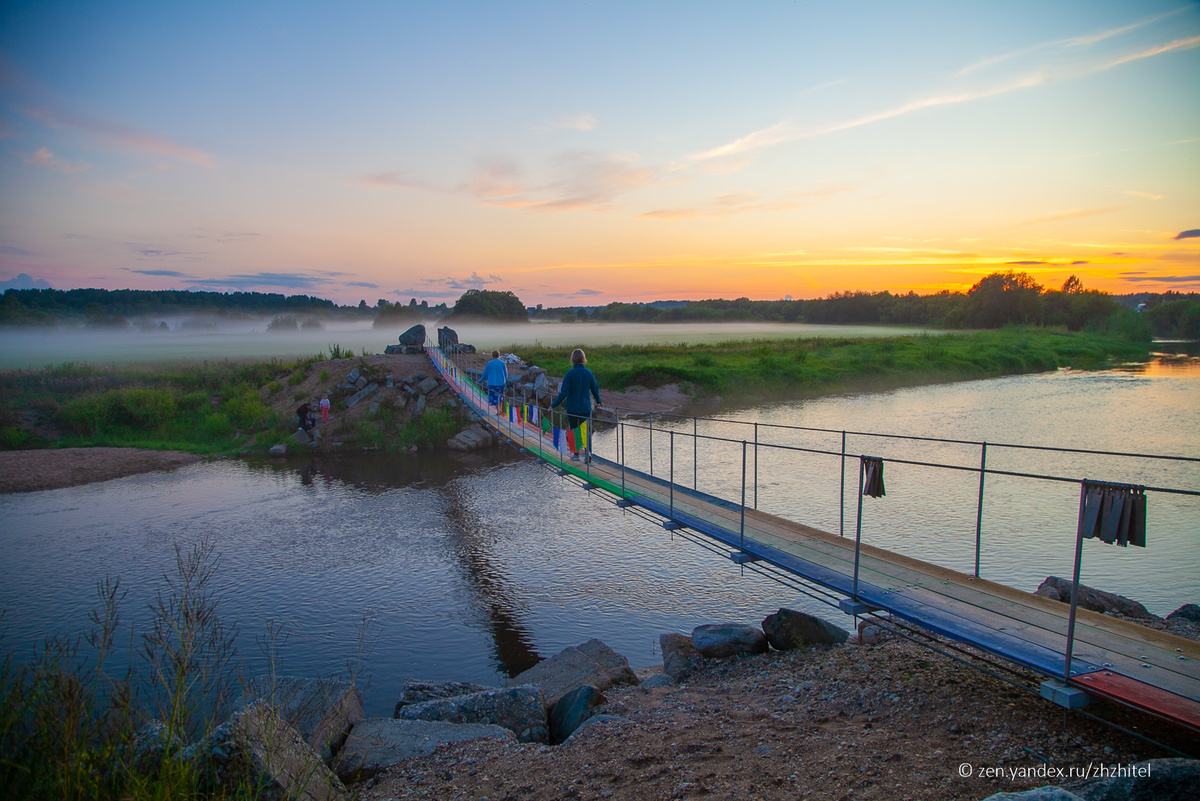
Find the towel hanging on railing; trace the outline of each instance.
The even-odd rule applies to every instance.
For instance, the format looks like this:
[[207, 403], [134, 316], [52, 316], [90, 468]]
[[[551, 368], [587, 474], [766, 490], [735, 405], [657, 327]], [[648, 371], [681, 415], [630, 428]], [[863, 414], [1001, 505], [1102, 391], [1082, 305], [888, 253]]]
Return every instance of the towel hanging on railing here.
[[863, 482], [862, 495], [872, 497], [880, 497], [885, 495], [883, 472], [883, 460], [879, 457], [862, 456]]
[[1144, 487], [1133, 485], [1123, 485], [1104, 482], [1091, 482], [1084, 480], [1083, 485], [1083, 500], [1079, 525], [1084, 538], [1097, 538], [1107, 543], [1126, 547], [1131, 544], [1140, 547], [1146, 547], [1146, 499]]

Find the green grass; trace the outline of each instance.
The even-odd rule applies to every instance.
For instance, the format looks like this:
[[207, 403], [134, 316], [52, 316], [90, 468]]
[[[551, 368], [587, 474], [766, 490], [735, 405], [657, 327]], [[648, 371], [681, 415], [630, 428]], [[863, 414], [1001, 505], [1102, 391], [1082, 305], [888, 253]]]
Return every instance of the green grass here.
[[[1133, 342], [1116, 336], [1040, 328], [1021, 327], [968, 333], [853, 339], [814, 338], [667, 346], [651, 345], [588, 347], [588, 363], [603, 388], [622, 390], [634, 385], [652, 388], [676, 382], [698, 395], [715, 395], [742, 400], [813, 396], [838, 392], [1000, 376], [1052, 370], [1061, 367], [1096, 368], [1122, 361], [1145, 360], [1149, 355], [1148, 343]], [[569, 367], [570, 346], [558, 348], [537, 347], [520, 349], [521, 358], [547, 369], [551, 374], [562, 375]]]

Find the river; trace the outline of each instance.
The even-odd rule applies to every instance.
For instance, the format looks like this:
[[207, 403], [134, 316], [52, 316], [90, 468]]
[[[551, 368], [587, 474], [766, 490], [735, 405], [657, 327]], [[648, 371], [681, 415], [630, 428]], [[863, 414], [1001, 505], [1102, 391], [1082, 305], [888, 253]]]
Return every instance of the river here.
[[[146, 628], [147, 607], [173, 565], [175, 549], [208, 540], [220, 556], [214, 587], [223, 619], [236, 626], [242, 669], [248, 675], [268, 668], [262, 640], [273, 625], [281, 627], [273, 659], [280, 674], [334, 675], [359, 659], [368, 715], [388, 715], [405, 677], [493, 683], [567, 647], [598, 636], [638, 667], [658, 661], [657, 635], [719, 620], [755, 622], [782, 606], [804, 609], [846, 626], [850, 620], [587, 493], [511, 449], [484, 455], [361, 456], [279, 462], [228, 460], [67, 489], [0, 497], [0, 608], [6, 612], [4, 647], [26, 660], [38, 640], [52, 633], [74, 636], [86, 631], [98, 579], [119, 574], [125, 589], [123, 641]], [[772, 450], [768, 443], [837, 451], [842, 430], [1200, 456], [1200, 366], [1195, 359], [1120, 370], [1052, 373], [833, 397], [729, 411], [725, 417], [761, 424], [756, 505], [830, 531], [854, 534], [855, 462], [847, 470], [847, 516], [839, 517], [839, 457]], [[892, 464], [886, 466], [887, 496], [864, 501], [863, 540], [967, 572], [973, 568], [978, 474]], [[1078, 485], [989, 476], [985, 488], [981, 575], [1030, 591], [1048, 574], [1070, 575]], [[1083, 577], [1089, 584], [1135, 597], [1159, 615], [1200, 597], [1200, 506], [1196, 498], [1152, 494], [1147, 549], [1088, 545]], [[1200, 489], [1198, 464], [1015, 452], [989, 446], [990, 468]], [[702, 486], [736, 500], [740, 486], [740, 443], [752, 425], [705, 422], [700, 432], [739, 442], [702, 441], [695, 470]], [[847, 452], [979, 466], [979, 448], [850, 436]], [[655, 472], [662, 476], [670, 461], [669, 440], [656, 419]], [[677, 445], [676, 479], [691, 484], [691, 455]], [[615, 454], [616, 436], [611, 430], [596, 437], [596, 452]], [[631, 460], [649, 457], [633, 436], [625, 443]], [[831, 429], [838, 434], [792, 432], [772, 424]]]

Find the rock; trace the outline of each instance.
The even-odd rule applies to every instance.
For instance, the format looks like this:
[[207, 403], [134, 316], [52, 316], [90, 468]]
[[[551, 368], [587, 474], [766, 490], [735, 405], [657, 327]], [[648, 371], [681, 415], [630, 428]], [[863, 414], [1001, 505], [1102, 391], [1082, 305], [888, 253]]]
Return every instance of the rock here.
[[385, 349], [384, 353], [388, 355], [397, 355], [402, 354], [406, 351], [406, 347], [401, 345], [387, 345]]
[[435, 397], [441, 394], [449, 389], [449, 384], [441, 383], [430, 393], [430, 397]]
[[217, 793], [245, 793], [263, 799], [296, 799], [300, 801], [339, 801], [349, 798], [344, 785], [291, 726], [286, 723], [266, 702], [256, 702], [231, 716], [229, 720], [217, 727], [196, 749], [203, 783]]
[[345, 401], [347, 408], [352, 407], [379, 389], [378, 383], [371, 382], [349, 397]]
[[438, 380], [433, 377], [428, 377], [421, 380], [417, 383], [415, 389], [424, 396], [436, 388], [438, 384]]
[[432, 754], [439, 744], [486, 738], [513, 741], [517, 740], [515, 734], [507, 728], [488, 724], [460, 724], [437, 721], [374, 718], [361, 721], [354, 726], [337, 758], [336, 769], [338, 776], [348, 783], [368, 779], [406, 759]]
[[418, 324], [411, 327], [399, 336], [398, 340], [401, 345], [408, 346], [423, 346], [426, 338], [426, 330], [423, 324]]
[[373, 416], [378, 413], [380, 406], [380, 402], [371, 402], [368, 407], [369, 414]]
[[507, 686], [535, 685], [541, 689], [548, 710], [564, 695], [580, 685], [591, 685], [601, 690], [608, 689], [614, 682], [605, 667], [579, 648], [569, 647], [505, 682]]
[[361, 390], [369, 384], [368, 380], [364, 375], [356, 380], [354, 384], [356, 390]]
[[426, 406], [426, 399], [424, 395], [418, 395], [416, 401], [413, 405], [412, 414], [414, 417], [420, 415], [424, 410]]
[[345, 378], [345, 383], [353, 384], [360, 378], [361, 374], [360, 368], [354, 368]]
[[859, 626], [858, 639], [860, 645], [876, 645], [883, 641], [885, 637], [885, 631], [878, 626], [871, 625], [865, 621]]
[[549, 715], [550, 744], [559, 744], [566, 740], [585, 720], [592, 716], [592, 709], [604, 703], [606, 697], [593, 685], [581, 685], [562, 696], [554, 705]]
[[763, 631], [770, 645], [778, 650], [787, 650], [807, 645], [823, 644], [832, 645], [844, 643], [849, 637], [849, 632], [812, 615], [790, 609], [782, 608], [775, 613], [766, 617], [763, 621]]
[[650, 676], [639, 684], [640, 688], [648, 690], [664, 686], [672, 686], [677, 682], [669, 675], [663, 673]]
[[[1080, 583], [1078, 606], [1101, 613], [1114, 613], [1138, 619], [1155, 619], [1143, 605], [1126, 597], [1094, 589]], [[1050, 575], [1039, 587], [1034, 594], [1054, 600], [1070, 603], [1073, 582]]]
[[496, 443], [494, 437], [480, 426], [476, 425], [465, 429], [454, 437], [447, 441], [447, 446], [451, 449], [461, 451], [470, 451], [490, 447]]
[[1192, 604], [1189, 603], [1182, 606], [1168, 615], [1166, 620], [1183, 620], [1188, 622], [1200, 624], [1200, 605]]
[[1093, 779], [1065, 785], [1061, 789], [1070, 791], [1086, 801], [1189, 801], [1200, 797], [1200, 761], [1192, 759], [1169, 758], [1149, 760], [1131, 765], [1124, 765], [1127, 775]]
[[287, 455], [287, 447], [283, 444], [276, 444], [269, 449], [268, 454], [274, 457], [282, 457]]
[[312, 442], [312, 438], [308, 433], [301, 429], [297, 429], [292, 435], [291, 440], [298, 445], [304, 445], [306, 446]]
[[768, 649], [768, 642], [763, 632], [756, 627], [737, 623], [703, 624], [692, 631], [693, 644], [701, 655], [711, 658], [722, 658], [735, 655], [765, 653]]
[[391, 374], [385, 377], [385, 388], [391, 389], [394, 388], [394, 378]]
[[449, 353], [449, 349], [458, 344], [459, 342], [457, 334], [454, 330], [448, 327], [442, 327], [437, 330], [438, 336], [438, 346]]
[[399, 717], [400, 710], [406, 706], [431, 700], [455, 697], [493, 690], [498, 688], [460, 682], [435, 682], [410, 679], [405, 681], [399, 698], [396, 703], [393, 717]]
[[663, 655], [664, 673], [677, 682], [682, 682], [690, 675], [700, 657], [699, 653], [696, 649], [691, 638], [681, 634], [672, 633], [659, 635], [660, 649]]
[[399, 718], [406, 720], [428, 720], [456, 723], [483, 723], [501, 726], [514, 732], [520, 742], [547, 742], [548, 736], [545, 699], [537, 686], [524, 685], [407, 705], [399, 710]]
[[987, 797], [984, 801], [1188, 801], [1200, 797], [1200, 761], [1189, 759], [1158, 759], [1137, 763], [1133, 765], [1103, 766], [1107, 768], [1118, 767], [1127, 775], [1090, 779], [1061, 786], [1045, 786], [1022, 792], [1001, 792]]
[[276, 677], [273, 684], [268, 676], [251, 681], [241, 701], [242, 706], [258, 701], [268, 701], [279, 714], [328, 765], [333, 755], [341, 745], [352, 726], [364, 717], [361, 694], [353, 682], [297, 677]]
[[637, 676], [630, 667], [627, 659], [622, 655], [614, 651], [599, 639], [592, 639], [577, 647], [598, 663], [609, 676], [613, 685], [638, 685]]
[[547, 377], [544, 371], [537, 375], [533, 383], [533, 390], [535, 397], [539, 400], [549, 397], [550, 393], [549, 382]]

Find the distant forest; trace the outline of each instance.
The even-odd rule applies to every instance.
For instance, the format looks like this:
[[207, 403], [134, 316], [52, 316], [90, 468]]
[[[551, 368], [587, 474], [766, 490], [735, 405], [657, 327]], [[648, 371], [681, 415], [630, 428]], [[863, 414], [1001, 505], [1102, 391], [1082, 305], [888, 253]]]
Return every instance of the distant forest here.
[[537, 320], [662, 323], [683, 322], [791, 322], [821, 324], [907, 325], [949, 328], [996, 328], [1012, 324], [1064, 327], [1070, 330], [1108, 330], [1116, 327], [1131, 335], [1200, 340], [1200, 293], [1166, 293], [1117, 296], [1085, 288], [1074, 275], [1056, 289], [1046, 289], [1027, 273], [1008, 271], [989, 274], [964, 293], [945, 291], [927, 295], [859, 291], [834, 293], [824, 298], [805, 300], [754, 301], [747, 298], [641, 303], [611, 303], [606, 306], [524, 307], [513, 293], [469, 289], [454, 306], [378, 301], [376, 305], [339, 306], [332, 301], [310, 296], [251, 292], [216, 292], [79, 289], [6, 289], [0, 308], [0, 326], [45, 326], [82, 323], [90, 327], [161, 326], [165, 316], [273, 317], [272, 329], [318, 326], [320, 319], [372, 319], [376, 326], [399, 326], [454, 313], [449, 319]]

